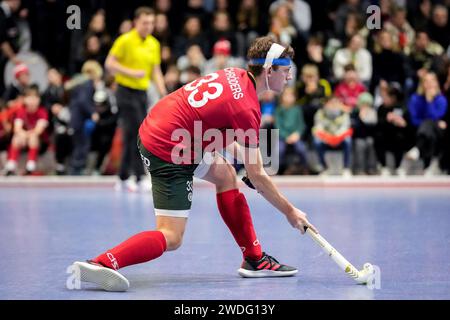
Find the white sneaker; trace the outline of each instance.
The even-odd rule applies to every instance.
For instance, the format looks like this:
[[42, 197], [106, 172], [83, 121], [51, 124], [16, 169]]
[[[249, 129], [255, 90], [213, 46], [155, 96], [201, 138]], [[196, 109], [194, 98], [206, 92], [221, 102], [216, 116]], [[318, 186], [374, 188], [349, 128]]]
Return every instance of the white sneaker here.
[[138, 186], [134, 180], [130, 179], [123, 181], [119, 179], [115, 184], [114, 189], [118, 192], [128, 191], [129, 192], [137, 192], [138, 190]]
[[406, 158], [413, 161], [417, 161], [418, 160], [420, 156], [420, 152], [418, 148], [416, 147], [414, 147], [408, 151], [405, 156], [406, 156]]
[[391, 176], [391, 172], [390, 172], [389, 168], [385, 167], [382, 167], [380, 173], [380, 174], [382, 177], [386, 177]]
[[344, 178], [348, 178], [352, 177], [352, 173], [350, 169], [346, 168], [344, 169], [343, 169], [342, 173], [342, 177]]
[[400, 169], [399, 167], [396, 171], [396, 175], [400, 177], [405, 177], [407, 176], [406, 171], [405, 169], [400, 167]]
[[324, 169], [326, 170], [321, 171], [319, 175], [323, 177], [329, 176], [331, 172], [329, 169]]
[[84, 282], [93, 283], [101, 287], [103, 290], [110, 291], [122, 292], [128, 290], [129, 286], [129, 281], [122, 275], [118, 272], [112, 269], [101, 266], [102, 265], [86, 262], [80, 262], [78, 261], [73, 264], [74, 269], [79, 269], [80, 281]]
[[32, 172], [36, 170], [36, 162], [32, 160], [28, 160], [26, 163], [26, 171], [28, 172]]
[[9, 172], [15, 172], [17, 167], [17, 162], [12, 160], [8, 160], [5, 166], [6, 171]]

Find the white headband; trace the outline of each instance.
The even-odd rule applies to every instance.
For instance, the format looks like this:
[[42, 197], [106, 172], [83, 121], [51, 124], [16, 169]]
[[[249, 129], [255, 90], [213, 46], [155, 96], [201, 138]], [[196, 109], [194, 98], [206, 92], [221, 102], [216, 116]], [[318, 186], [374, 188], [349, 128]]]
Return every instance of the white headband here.
[[270, 48], [266, 56], [264, 65], [263, 66], [264, 69], [267, 69], [271, 67], [274, 59], [278, 59], [284, 51], [285, 49], [284, 47], [276, 43], [273, 43]]

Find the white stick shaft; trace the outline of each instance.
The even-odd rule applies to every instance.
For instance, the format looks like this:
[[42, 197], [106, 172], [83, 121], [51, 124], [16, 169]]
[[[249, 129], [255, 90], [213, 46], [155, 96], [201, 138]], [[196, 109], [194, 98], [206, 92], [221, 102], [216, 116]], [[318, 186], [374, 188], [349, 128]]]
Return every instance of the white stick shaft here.
[[359, 275], [359, 271], [347, 260], [329, 243], [319, 234], [317, 234], [308, 228], [306, 232], [310, 235], [313, 240], [317, 243], [338, 266], [353, 278], [358, 279]]

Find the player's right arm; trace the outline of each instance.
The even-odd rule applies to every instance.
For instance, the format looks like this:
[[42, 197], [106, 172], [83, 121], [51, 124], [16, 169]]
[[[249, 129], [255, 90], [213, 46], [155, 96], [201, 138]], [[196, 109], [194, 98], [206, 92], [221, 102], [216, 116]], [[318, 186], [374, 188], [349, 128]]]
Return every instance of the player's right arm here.
[[307, 215], [299, 209], [293, 206], [280, 192], [263, 168], [263, 163], [261, 153], [259, 147], [255, 148], [250, 148], [240, 147], [243, 160], [248, 176], [248, 177], [255, 188], [265, 199], [286, 216], [289, 222], [294, 228], [298, 228], [303, 235], [304, 231], [304, 227], [307, 226], [317, 233], [317, 229], [308, 221], [306, 217]]

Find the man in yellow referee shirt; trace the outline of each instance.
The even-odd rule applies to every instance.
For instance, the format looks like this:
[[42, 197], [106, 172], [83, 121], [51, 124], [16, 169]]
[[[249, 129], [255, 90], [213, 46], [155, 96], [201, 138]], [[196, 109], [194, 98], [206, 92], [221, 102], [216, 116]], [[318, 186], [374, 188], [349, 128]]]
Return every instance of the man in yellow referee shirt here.
[[[155, 13], [153, 9], [146, 7], [140, 7], [135, 12], [133, 29], [117, 38], [112, 47], [105, 62], [106, 67], [115, 77], [118, 87], [116, 94], [117, 104], [119, 108], [119, 116], [123, 132], [122, 140], [123, 146], [119, 175], [120, 181], [117, 185], [117, 189], [127, 189], [131, 191], [139, 191], [141, 178], [145, 174], [143, 166], [137, 147], [137, 135], [140, 124], [146, 116], [148, 106], [147, 89], [152, 81], [162, 97], [167, 94], [160, 66], [161, 60], [160, 42], [151, 35], [154, 29], [155, 19]], [[136, 184], [129, 178], [132, 172], [136, 177]]]

